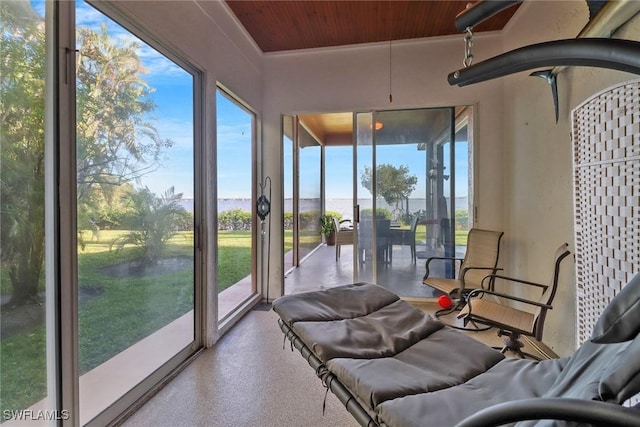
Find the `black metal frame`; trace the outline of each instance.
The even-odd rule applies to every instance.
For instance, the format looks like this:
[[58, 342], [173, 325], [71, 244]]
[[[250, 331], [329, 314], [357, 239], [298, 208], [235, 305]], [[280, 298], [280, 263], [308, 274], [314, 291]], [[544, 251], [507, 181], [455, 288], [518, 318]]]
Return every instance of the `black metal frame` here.
[[456, 28], [460, 31], [465, 31], [467, 28], [472, 27], [487, 19], [505, 9], [515, 4], [523, 2], [520, 0], [490, 0], [488, 1], [480, 1], [471, 5], [471, 6], [461, 12], [456, 16], [455, 23]]
[[640, 42], [628, 40], [600, 38], [586, 38], [558, 40], [531, 45], [513, 50], [451, 73], [447, 76], [450, 85], [464, 86], [485, 81], [515, 73], [536, 68], [556, 66], [584, 66], [599, 67], [640, 74]]
[[329, 371], [321, 360], [308, 348], [282, 319], [278, 319], [278, 323], [285, 336], [291, 343], [292, 347], [295, 347], [314, 370], [316, 374], [321, 380], [324, 386], [334, 394], [362, 427], [379, 427], [379, 425], [361, 405], [351, 393], [339, 380], [334, 374]]
[[640, 425], [640, 411], [635, 408], [629, 408], [613, 403], [566, 398], [535, 398], [508, 402], [492, 406], [476, 413], [456, 425], [456, 427], [492, 427], [527, 420], [564, 420], [598, 426], [615, 427], [626, 427]]

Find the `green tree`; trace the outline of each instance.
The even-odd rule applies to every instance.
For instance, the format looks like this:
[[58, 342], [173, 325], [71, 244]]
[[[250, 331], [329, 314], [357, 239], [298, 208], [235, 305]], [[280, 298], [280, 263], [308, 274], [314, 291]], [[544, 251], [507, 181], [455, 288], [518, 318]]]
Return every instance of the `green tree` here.
[[[2, 0], [0, 4], [0, 65], [0, 97], [1, 107], [0, 142], [2, 149], [2, 164], [0, 168], [1, 230], [1, 262], [8, 271], [12, 290], [12, 304], [21, 304], [37, 295], [44, 258], [44, 135], [45, 36], [43, 20], [26, 1]], [[85, 28], [77, 28], [79, 50], [76, 65], [77, 121], [78, 222], [81, 228], [94, 225], [117, 195], [116, 189], [121, 184], [135, 181], [160, 166], [160, 155], [172, 142], [161, 138], [149, 120], [155, 107], [151, 97], [153, 91], [142, 77], [145, 71], [137, 54], [138, 44], [132, 41], [118, 41], [109, 37], [105, 26], [98, 32]]]
[[138, 258], [142, 267], [156, 264], [165, 253], [168, 242], [178, 231], [178, 226], [184, 219], [189, 217], [189, 213], [179, 203], [182, 198], [182, 193], [175, 194], [174, 187], [171, 187], [159, 198], [146, 187], [130, 194], [130, 207], [132, 211], [129, 228], [134, 230], [115, 240], [114, 245], [119, 251], [127, 245], [134, 245], [139, 253]]
[[[383, 198], [388, 205], [393, 206], [398, 210], [402, 210], [400, 203], [409, 197], [414, 190], [417, 183], [417, 176], [409, 174], [409, 168], [404, 165], [397, 167], [390, 164], [381, 164], [376, 167], [377, 194]], [[373, 187], [373, 171], [371, 167], [366, 166], [361, 173], [361, 182], [364, 187], [371, 192]]]
[[99, 32], [86, 28], [77, 28], [78, 45], [76, 97], [77, 101], [77, 172], [79, 211], [79, 223], [88, 228], [98, 223], [118, 198], [118, 187], [123, 184], [137, 181], [144, 175], [157, 169], [160, 165], [160, 154], [173, 143], [169, 140], [162, 138], [148, 118], [156, 107], [152, 99], [153, 90], [142, 77], [147, 72], [137, 54], [139, 44], [131, 40], [117, 42], [109, 36], [106, 26], [102, 24]]
[[12, 303], [23, 303], [34, 297], [37, 293], [44, 257], [44, 85], [45, 78], [44, 45], [44, 23], [25, 1], [1, 1], [0, 6], [0, 22], [2, 26], [0, 33], [0, 118], [0, 146], [2, 150], [0, 173], [0, 198], [1, 202], [0, 221], [1, 262], [7, 270], [12, 290]]

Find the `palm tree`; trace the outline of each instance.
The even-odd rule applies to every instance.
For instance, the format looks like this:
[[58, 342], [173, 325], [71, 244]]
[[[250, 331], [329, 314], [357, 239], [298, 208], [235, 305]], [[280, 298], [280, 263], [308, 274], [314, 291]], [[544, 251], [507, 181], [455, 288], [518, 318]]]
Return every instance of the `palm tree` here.
[[130, 195], [131, 225], [132, 231], [117, 239], [113, 243], [117, 250], [121, 250], [127, 245], [134, 245], [138, 253], [137, 258], [142, 268], [157, 264], [158, 260], [164, 256], [168, 242], [179, 230], [179, 225], [189, 216], [187, 211], [179, 202], [182, 198], [182, 193], [175, 194], [174, 187], [171, 187], [159, 198], [146, 187]]

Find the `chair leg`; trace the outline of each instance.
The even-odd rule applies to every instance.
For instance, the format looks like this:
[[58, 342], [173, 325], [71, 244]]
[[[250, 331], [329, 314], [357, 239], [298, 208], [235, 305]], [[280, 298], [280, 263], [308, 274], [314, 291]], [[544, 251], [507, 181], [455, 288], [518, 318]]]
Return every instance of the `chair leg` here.
[[[458, 298], [452, 298], [450, 297], [453, 303], [451, 307], [449, 308], [437, 310], [434, 314], [436, 318], [450, 314], [456, 311], [461, 311], [466, 304], [466, 297]], [[463, 326], [458, 326], [444, 322], [446, 325], [455, 329], [472, 332], [480, 332], [489, 330], [492, 326], [481, 326], [477, 325], [474, 321], [469, 321], [466, 316], [463, 321]], [[466, 326], [470, 323], [474, 326], [472, 327]], [[459, 315], [458, 318], [462, 318]]]
[[498, 336], [507, 336], [503, 339], [504, 347], [499, 351], [504, 354], [509, 351], [524, 359], [527, 357], [531, 358], [535, 360], [541, 360], [541, 358], [526, 352], [523, 352], [522, 349], [524, 345], [520, 340], [521, 335], [517, 332], [512, 331], [498, 330]]

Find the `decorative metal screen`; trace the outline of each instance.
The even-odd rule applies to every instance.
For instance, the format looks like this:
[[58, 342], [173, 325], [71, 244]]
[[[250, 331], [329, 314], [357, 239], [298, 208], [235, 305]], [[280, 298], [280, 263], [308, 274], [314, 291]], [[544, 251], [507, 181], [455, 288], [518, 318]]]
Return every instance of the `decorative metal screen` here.
[[609, 302], [636, 273], [640, 272], [640, 79], [600, 92], [576, 108], [572, 114], [573, 123], [575, 235], [577, 314], [577, 335], [578, 345], [587, 340], [598, 317]]

